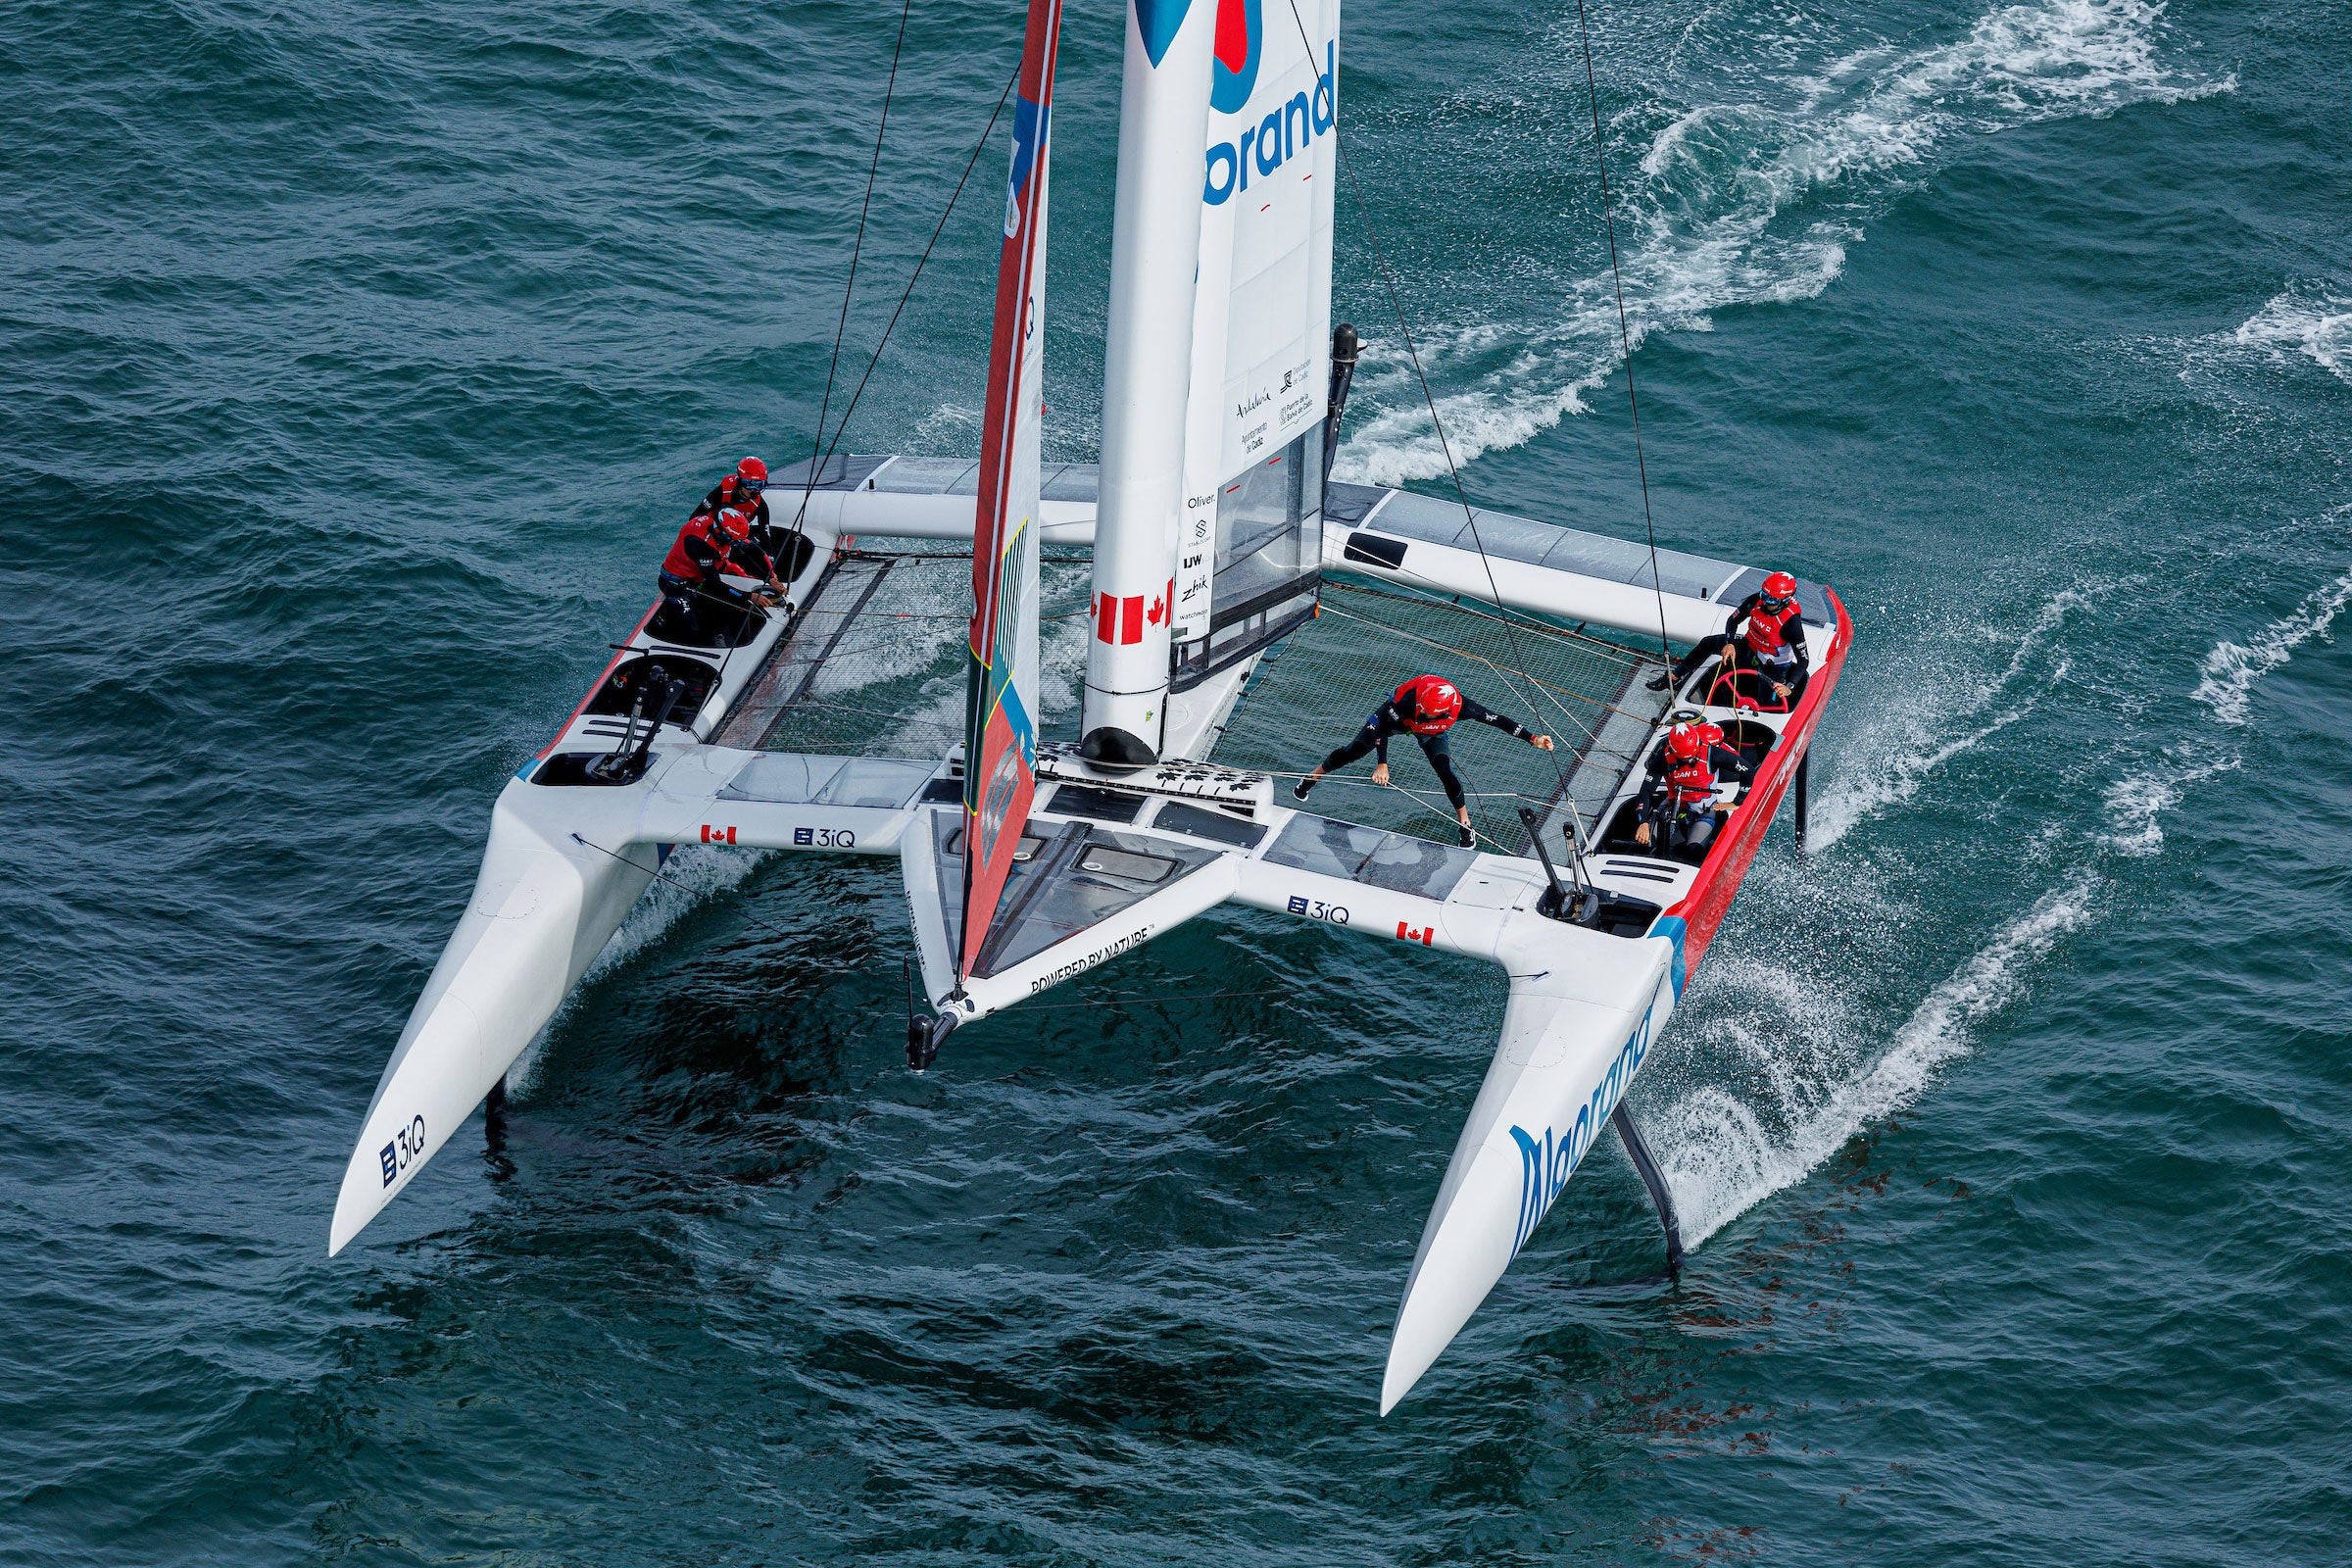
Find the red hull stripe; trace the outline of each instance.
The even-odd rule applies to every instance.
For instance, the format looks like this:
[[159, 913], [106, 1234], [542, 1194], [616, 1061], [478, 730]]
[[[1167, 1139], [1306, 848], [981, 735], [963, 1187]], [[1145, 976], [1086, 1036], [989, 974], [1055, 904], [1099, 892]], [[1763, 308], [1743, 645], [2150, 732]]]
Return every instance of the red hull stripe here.
[[1825, 589], [1838, 616], [1836, 643], [1822, 669], [1815, 671], [1782, 739], [1766, 757], [1761, 771], [1732, 815], [1729, 827], [1706, 858], [1689, 896], [1666, 913], [1686, 921], [1685, 973], [1693, 973], [1762, 843], [1792, 777], [1796, 761], [1805, 754], [1851, 647], [1853, 632], [1850, 616], [1836, 593]]

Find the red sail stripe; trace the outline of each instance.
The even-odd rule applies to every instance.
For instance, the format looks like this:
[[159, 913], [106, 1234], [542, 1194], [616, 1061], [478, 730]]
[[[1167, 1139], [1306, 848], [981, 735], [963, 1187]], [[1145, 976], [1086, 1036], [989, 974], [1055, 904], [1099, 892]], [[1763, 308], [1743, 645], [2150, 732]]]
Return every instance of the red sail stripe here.
[[1009, 231], [1001, 245], [973, 555], [973, 604], [967, 692], [961, 952], [957, 956], [958, 978], [971, 975], [1003, 895], [1034, 793], [1035, 777], [1002, 703], [1002, 687], [1009, 672], [993, 667], [1000, 655], [997, 613], [1009, 535], [1023, 520], [1009, 514], [1013, 454], [1023, 407], [1023, 350], [1027, 309], [1038, 265], [1039, 195], [1046, 182], [1060, 0], [1030, 0], [1017, 91], [1016, 127], [1025, 110], [1037, 141], [1026, 171], [1008, 195]]

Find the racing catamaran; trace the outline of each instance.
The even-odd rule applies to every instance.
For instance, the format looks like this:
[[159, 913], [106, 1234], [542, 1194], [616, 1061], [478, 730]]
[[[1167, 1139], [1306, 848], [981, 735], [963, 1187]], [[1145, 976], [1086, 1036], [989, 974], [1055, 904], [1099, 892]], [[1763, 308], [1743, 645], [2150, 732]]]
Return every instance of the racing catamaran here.
[[[656, 604], [554, 739], [503, 788], [475, 889], [384, 1070], [339, 1193], [328, 1249], [339, 1252], [494, 1092], [679, 845], [897, 857], [930, 1015], [908, 1023], [908, 1064], [929, 1068], [952, 1034], [1228, 903], [1504, 966], [1509, 988], [1498, 1041], [1408, 1270], [1379, 1398], [1384, 1413], [1419, 1380], [1494, 1286], [1610, 1122], [1642, 1173], [1680, 1259], [1670, 1193], [1622, 1105], [1785, 798], [1794, 793], [1801, 843], [1806, 752], [1853, 638], [1836, 594], [1800, 579], [1813, 674], [1792, 705], [1721, 659], [1653, 693], [1665, 647], [1715, 633], [1763, 571], [1329, 477], [1357, 341], [1330, 323], [1340, 0], [1262, 9], [1256, 0], [1133, 0], [1128, 7], [1100, 466], [1042, 462], [1043, 305], [1057, 0], [1029, 0], [979, 460], [833, 455], [778, 478], [799, 511], [788, 606], [688, 630]], [[1563, 735], [1557, 755], [1528, 754], [1477, 807], [1480, 850], [1426, 839], [1430, 809], [1406, 791], [1366, 792], [1347, 821], [1295, 809], [1276, 775], [1297, 768], [1299, 724], [1352, 723], [1354, 694], [1442, 657], [1484, 670]], [[1721, 787], [1722, 828], [1702, 853], [1664, 853], [1634, 836], [1645, 768], [1672, 721], [1700, 714], [1720, 725], [1752, 771]], [[1084, 637], [1083, 695], [1049, 708], [1041, 656], [1041, 584], [1049, 568], [1086, 598], [1054, 623], [1062, 658]], [[970, 542], [967, 638], [908, 662], [908, 604], [951, 605], [963, 543]]]

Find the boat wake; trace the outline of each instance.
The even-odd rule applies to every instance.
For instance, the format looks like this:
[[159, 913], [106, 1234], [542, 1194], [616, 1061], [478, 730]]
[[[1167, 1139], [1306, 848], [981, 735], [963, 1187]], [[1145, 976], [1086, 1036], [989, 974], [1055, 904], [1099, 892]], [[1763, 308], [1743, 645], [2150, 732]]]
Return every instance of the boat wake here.
[[1949, 661], [1903, 683], [1898, 700], [1876, 709], [1870, 729], [1850, 743], [1810, 812], [1809, 829], [1815, 850], [1827, 850], [1857, 825], [1909, 802], [1938, 769], [2029, 715], [2068, 675], [2071, 662], [2061, 654], [2041, 667], [2041, 657], [2070, 615], [2109, 591], [2104, 586], [2063, 591], [2045, 603], [2034, 621], [2021, 633], [2004, 668], [1956, 693], [1939, 684]]
[[[2160, 763], [2144, 772], [2119, 781], [2108, 789], [2103, 804], [2111, 828], [2101, 841], [2111, 851], [2132, 858], [2146, 858], [2159, 853], [2164, 842], [2161, 814], [2178, 803], [2188, 785], [2241, 765], [2241, 753], [2234, 733], [2248, 725], [2253, 690], [2266, 675], [2287, 663], [2296, 650], [2314, 639], [2329, 642], [2334, 619], [2352, 600], [2352, 569], [2309, 594], [2294, 612], [2272, 622], [2242, 644], [2228, 639], [2216, 644], [2201, 665], [2199, 684], [2190, 694], [2225, 730], [2221, 735], [2193, 735], [2167, 748]], [[2351, 507], [2337, 509], [2323, 521], [2332, 521], [2352, 514]]]
[[[1725, 1072], [1642, 1115], [1682, 1211], [1686, 1242], [1692, 1246], [1775, 1193], [1801, 1181], [1850, 1140], [1906, 1108], [1944, 1063], [1968, 1053], [1982, 1024], [2021, 997], [2037, 961], [2095, 917], [2116, 861], [2152, 858], [2164, 847], [2163, 818], [2198, 781], [2241, 766], [2240, 741], [2255, 684], [2314, 639], [2326, 640], [2352, 597], [2352, 571], [2345, 571], [2242, 644], [2224, 639], [2207, 655], [2194, 698], [2210, 711], [2219, 732], [2188, 736], [2107, 786], [2100, 829], [2089, 836], [2090, 855], [1922, 998], [1888, 1042], [1845, 1001], [1849, 988], [1782, 960], [1712, 954], [1706, 980], [1715, 1002], [1690, 1043], [1696, 1054], [1746, 1068], [1747, 1081], [1724, 1087]], [[1906, 772], [1875, 773], [1830, 797], [1852, 807], [1838, 831], [1913, 794], [1936, 763], [2005, 726], [2065, 672], [2064, 659], [2024, 697], [2004, 702], [2070, 612], [2095, 594], [2072, 589], [2052, 600], [1980, 696], [1978, 710], [1998, 707], [1991, 717]]]
[[2144, 858], [2159, 854], [2165, 841], [2161, 816], [2179, 803], [2189, 784], [2239, 767], [2239, 757], [2199, 742], [2169, 748], [2162, 762], [2148, 771], [2122, 779], [2109, 786], [2102, 798], [2102, 811], [2110, 827], [2097, 840], [2103, 848], [2128, 858]]
[[2338, 379], [2352, 384], [2352, 298], [2297, 288], [2277, 294], [2260, 312], [2236, 328], [2231, 339], [2238, 346], [2264, 350], [2277, 359], [2298, 355], [2320, 366]]
[[[2265, 675], [2288, 662], [2295, 650], [2316, 637], [2330, 642], [2332, 621], [2352, 600], [2352, 569], [2309, 595], [2293, 612], [2270, 624], [2243, 645], [2227, 640], [2217, 645], [2204, 662], [2200, 681], [2191, 698], [2209, 709], [2218, 722], [2231, 726], [2246, 725], [2252, 689]], [[2352, 514], [2352, 506], [2332, 511], [2326, 520], [2334, 521]]]
[[662, 938], [681, 918], [714, 895], [741, 887], [769, 856], [763, 851], [714, 850], [698, 845], [680, 848], [664, 861], [661, 878], [652, 883], [548, 1022], [530, 1042], [506, 1074], [507, 1092], [514, 1101], [526, 1100], [537, 1088], [537, 1075], [548, 1036], [561, 1028], [592, 984]]
[[[1702, 17], [1664, 67], [1654, 100], [1617, 117], [1626, 140], [1612, 148], [1612, 172], [1625, 181], [1618, 218], [1632, 347], [1656, 329], [1710, 330], [1716, 310], [1816, 298], [1841, 274], [1848, 247], [1901, 190], [1936, 172], [1965, 138], [2058, 119], [2108, 115], [2132, 104], [2173, 102], [2234, 89], [2235, 77], [2199, 75], [2167, 63], [2161, 0], [2043, 0], [1998, 7], [1981, 16], [1965, 36], [1922, 48], [1806, 39], [1814, 63], [1756, 68], [1752, 19]], [[1612, 279], [1595, 255], [1559, 280], [1544, 318], [1424, 326], [1420, 347], [1456, 462], [1518, 445], [1585, 408], [1585, 396], [1606, 383], [1622, 359]], [[1392, 364], [1358, 384], [1368, 414], [1337, 459], [1341, 476], [1386, 485], [1446, 474], [1447, 463], [1407, 367]], [[1589, 133], [1543, 132], [1531, 178], [1590, 168]], [[1703, 83], [1680, 58], [1712, 22], [1728, 60]], [[1545, 101], [1572, 88], [1562, 77], [1543, 83]]]
[[1825, 998], [1831, 993], [1754, 959], [1734, 962], [1724, 977], [1765, 1005], [1742, 1011], [1776, 1018], [1769, 1032], [1748, 1021], [1723, 1021], [1713, 1026], [1749, 1056], [1763, 1092], [1747, 1100], [1715, 1086], [1696, 1089], [1665, 1110], [1645, 1116], [1680, 1210], [1686, 1243], [1694, 1246], [1771, 1194], [1795, 1184], [1853, 1138], [1904, 1109], [1923, 1092], [1942, 1064], [1971, 1051], [1978, 1026], [2020, 997], [2035, 963], [2092, 917], [2104, 877], [2086, 865], [2045, 894], [1926, 995], [1882, 1053]]

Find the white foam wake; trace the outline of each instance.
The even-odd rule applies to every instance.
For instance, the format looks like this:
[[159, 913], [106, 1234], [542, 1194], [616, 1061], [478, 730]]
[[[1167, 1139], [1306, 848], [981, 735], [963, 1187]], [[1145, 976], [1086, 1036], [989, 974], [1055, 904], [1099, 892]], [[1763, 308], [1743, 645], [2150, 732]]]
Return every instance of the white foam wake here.
[[[2295, 651], [2315, 638], [2329, 640], [2334, 617], [2352, 601], [2352, 569], [2307, 596], [2294, 612], [2270, 623], [2243, 645], [2228, 639], [2218, 643], [2204, 661], [2199, 684], [2191, 694], [2228, 732], [2248, 724], [2252, 692], [2265, 675], [2288, 662]], [[2102, 802], [2109, 829], [2098, 841], [2111, 852], [2134, 858], [2159, 854], [2165, 840], [2161, 816], [2179, 803], [2189, 784], [2239, 767], [2242, 759], [2236, 742], [2209, 735], [2191, 735], [2167, 747], [2159, 760], [2145, 770], [2123, 777], [2108, 788]], [[2328, 514], [2328, 520], [2344, 515], [2352, 507]]]
[[2002, 670], [1955, 691], [1948, 686], [1951, 659], [1945, 655], [1899, 686], [1901, 696], [1873, 710], [1870, 729], [1852, 744], [1810, 813], [1809, 830], [1815, 850], [1826, 850], [1860, 823], [1909, 802], [1938, 769], [2029, 715], [2067, 675], [2071, 664], [2061, 656], [2038, 678], [2032, 674], [2035, 662], [2072, 612], [2090, 604], [2098, 590], [2067, 589], [2052, 597], [2019, 637]]
[[[1943, 1064], [1971, 1050], [1978, 1026], [2018, 998], [2034, 962], [2092, 916], [2102, 878], [2084, 866], [2007, 924], [1921, 1001], [1886, 1050], [1860, 1066], [1868, 1048], [1854, 1038], [1850, 1024], [1819, 1000], [1820, 992], [1786, 974], [1768, 975], [1755, 965], [1733, 983], [1761, 984], [1760, 1004], [1777, 1015], [1773, 1029], [1741, 1042], [1755, 1057], [1767, 1090], [1750, 1102], [1715, 1086], [1698, 1088], [1658, 1115], [1653, 1137], [1682, 1218], [1686, 1243], [1694, 1246], [1763, 1199], [1797, 1182], [1855, 1136], [1912, 1103]], [[1804, 1043], [1791, 1052], [1791, 1032]]]
[[682, 846], [669, 857], [662, 871], [583, 975], [583, 986], [643, 950], [663, 936], [681, 917], [712, 895], [739, 887], [767, 857], [767, 852], [693, 846]]
[[[2295, 612], [2270, 624], [2244, 645], [2226, 640], [2217, 645], [2204, 662], [2200, 683], [2191, 695], [2225, 724], [2240, 727], [2247, 722], [2252, 690], [2265, 675], [2287, 662], [2296, 649], [2313, 639], [2331, 640], [2331, 623], [2352, 598], [2352, 569], [2308, 596]], [[2343, 517], [2352, 508], [2338, 508], [2328, 518]]]
[[[1838, 277], [1850, 245], [1900, 188], [1934, 169], [1957, 138], [2054, 119], [2106, 115], [2132, 103], [2167, 102], [2234, 88], [2234, 80], [2184, 74], [2162, 59], [2164, 6], [2156, 0], [2041, 0], [1999, 7], [1980, 17], [1965, 37], [1909, 51], [1876, 44], [1777, 74], [1744, 67], [1743, 100], [1652, 108], [1675, 116], [1634, 158], [1617, 148], [1613, 164], [1629, 182], [1617, 214], [1632, 348], [1656, 329], [1707, 330], [1719, 309], [1815, 298]], [[1488, 318], [1422, 328], [1421, 351], [1455, 462], [1522, 443], [1575, 412], [1622, 364], [1615, 291], [1605, 270], [1563, 277], [1539, 319]], [[1383, 484], [1446, 473], [1446, 461], [1409, 368], [1394, 355], [1358, 388], [1366, 416], [1337, 459], [1342, 476]], [[1589, 164], [1589, 145], [1561, 141], [1557, 159]]]
[[682, 847], [670, 856], [660, 876], [637, 903], [547, 1024], [530, 1041], [504, 1077], [511, 1097], [526, 1101], [536, 1090], [543, 1048], [550, 1032], [560, 1027], [589, 984], [663, 936], [683, 915], [712, 894], [740, 886], [766, 857], [766, 852], [710, 849], [699, 846]]
[[2277, 355], [2299, 355], [2318, 365], [2339, 379], [2352, 384], [2352, 300], [2330, 292], [2314, 295], [2302, 289], [2291, 289], [2275, 296], [2260, 312], [2236, 328], [2233, 338], [2237, 345], [2261, 349]]

